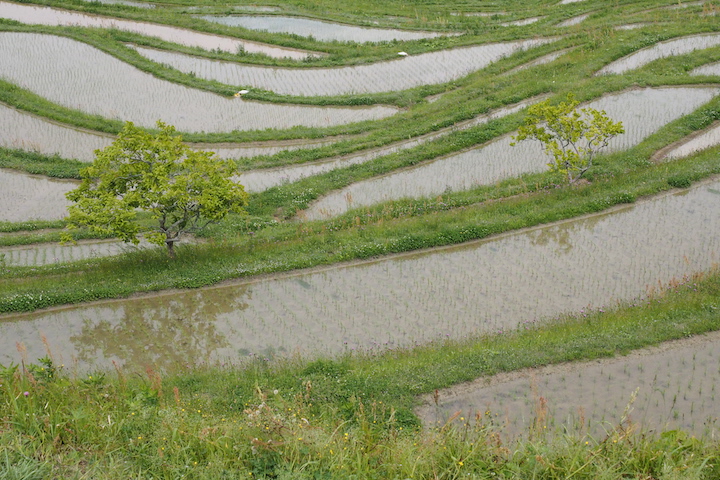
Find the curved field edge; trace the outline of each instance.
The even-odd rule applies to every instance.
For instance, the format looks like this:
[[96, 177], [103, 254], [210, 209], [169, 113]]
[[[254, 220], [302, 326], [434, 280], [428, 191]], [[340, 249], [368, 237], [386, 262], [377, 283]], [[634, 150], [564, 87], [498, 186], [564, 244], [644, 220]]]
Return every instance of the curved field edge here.
[[[414, 411], [421, 395], [478, 377], [565, 362], [611, 357], [664, 342], [720, 329], [720, 273], [712, 271], [672, 282], [668, 288], [634, 303], [583, 316], [572, 316], [541, 322], [507, 333], [383, 352], [352, 353], [336, 359], [256, 359], [241, 365], [194, 365], [182, 373], [166, 375], [149, 367], [144, 373], [125, 371], [78, 374], [47, 359], [38, 363], [26, 362], [22, 371], [13, 364], [1, 367], [0, 412], [7, 421], [1, 436], [6, 460], [32, 459], [29, 465], [46, 472], [103, 469], [111, 477], [121, 471], [142, 471], [144, 475], [186, 471], [187, 465], [201, 465], [208, 474], [230, 469], [259, 477], [293, 471], [300, 479], [307, 472], [376, 474], [381, 478], [410, 473], [401, 464], [413, 466], [413, 475], [496, 471], [498, 478], [517, 478], [517, 472], [571, 474], [582, 458], [583, 478], [595, 478], [612, 464], [622, 464], [622, 473], [634, 472], [656, 478], [670, 467], [687, 478], [711, 478], [718, 473], [717, 440], [692, 439], [680, 432], [633, 432], [632, 426], [618, 425], [603, 438], [593, 438], [571, 430], [552, 441], [542, 434], [527, 442], [502, 444], [491, 428], [448, 425], [439, 429], [423, 430]], [[70, 451], [82, 450], [83, 466]], [[410, 460], [417, 455], [425, 456], [424, 463]]]
[[[541, 182], [516, 183], [516, 195], [506, 199], [414, 217], [391, 220], [382, 219], [367, 225], [353, 222], [341, 229], [334, 230], [321, 223], [280, 225], [209, 245], [189, 246], [179, 252], [178, 259], [172, 262], [161, 252], [141, 252], [119, 258], [32, 268], [5, 267], [0, 272], [0, 313], [21, 312], [65, 304], [71, 304], [176, 288], [197, 288], [237, 278], [281, 272], [465, 242], [485, 238], [492, 235], [605, 210], [611, 207], [672, 189], [680, 183], [688, 184], [720, 173], [715, 149], [683, 161], [656, 165], [597, 180], [593, 183], [576, 188], [556, 188], [555, 183]], [[239, 219], [236, 228], [248, 228], [243, 219]], [[534, 184], [532, 192], [526, 188]]]

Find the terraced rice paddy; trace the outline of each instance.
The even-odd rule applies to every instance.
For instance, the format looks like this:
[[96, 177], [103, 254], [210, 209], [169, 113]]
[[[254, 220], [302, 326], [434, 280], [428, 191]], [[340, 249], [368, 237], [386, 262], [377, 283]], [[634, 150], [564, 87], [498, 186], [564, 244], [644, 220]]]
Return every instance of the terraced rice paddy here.
[[[466, 190], [474, 186], [489, 184], [502, 179], [543, 170], [550, 159], [529, 139], [513, 147], [511, 135], [507, 135], [488, 144], [410, 169], [363, 182], [359, 182], [324, 197], [303, 212], [302, 217], [309, 220], [326, 218], [341, 214], [351, 209], [403, 198], [436, 196], [451, 191]], [[604, 97], [587, 105], [592, 108], [605, 110], [610, 117], [623, 122], [627, 133], [612, 140], [608, 148], [616, 150], [625, 149], [638, 143], [664, 125], [690, 112], [711, 99], [719, 90], [715, 88], [665, 88], [661, 89], [639, 89]]]
[[333, 23], [298, 17], [274, 16], [263, 16], [259, 15], [247, 16], [217, 16], [208, 15], [200, 17], [208, 21], [230, 26], [240, 27], [248, 29], [266, 31], [274, 33], [287, 33], [307, 37], [312, 37], [320, 41], [359, 42], [384, 42], [396, 40], [404, 41], [438, 37], [442, 34], [431, 32], [416, 32], [404, 30], [361, 27]]
[[337, 159], [316, 163], [280, 168], [244, 172], [236, 179], [250, 192], [262, 191], [284, 183], [296, 181], [302, 178], [327, 172], [348, 166], [367, 162], [379, 157], [415, 147], [455, 132], [474, 127], [518, 111], [540, 99], [535, 98], [478, 117], [469, 121], [462, 122], [436, 132], [393, 144], [388, 146], [357, 154], [348, 155]]
[[[234, 362], [294, 355], [305, 358], [332, 357], [352, 351], [378, 352], [427, 344], [438, 339], [462, 340], [503, 333], [561, 315], [607, 308], [626, 301], [645, 305], [648, 293], [717, 264], [720, 258], [720, 185], [709, 148], [719, 144], [717, 62], [687, 72], [679, 55], [720, 46], [720, 33], [710, 17], [718, 2], [588, 2], [585, 10], [574, 0], [496, 6], [474, 2], [404, 6], [401, 12], [363, 12], [338, 3], [327, 16], [369, 25], [375, 18], [394, 29], [367, 28], [299, 18], [318, 16], [318, 5], [161, 5], [143, 10], [92, 6], [158, 22], [142, 22], [0, 0], [0, 18], [19, 20], [0, 24], [0, 78], [6, 82], [0, 107], [0, 146], [87, 161], [114, 138], [86, 128], [117, 132], [105, 119], [127, 121], [152, 129], [159, 118], [201, 142], [192, 146], [217, 151], [222, 158], [245, 158], [237, 178], [251, 194], [247, 217], [232, 216], [209, 232], [210, 241], [176, 264], [152, 251], [99, 261], [97, 257], [122, 254], [127, 247], [114, 240], [93, 240], [65, 246], [43, 243], [0, 248], [0, 294], [17, 312], [67, 301], [86, 302], [0, 317], [0, 366], [21, 361], [24, 344], [30, 362], [46, 355], [46, 342], [60, 363], [75, 364], [79, 371], [121, 365], [138, 370], [149, 364], [168, 370], [217, 360]], [[604, 426], [617, 424], [632, 393], [639, 387], [631, 419], [650, 429], [683, 428], [697, 435], [717, 435], [718, 335], [708, 339], [602, 362], [521, 372], [440, 394], [441, 403], [421, 414], [428, 423], [443, 422], [459, 409], [467, 419], [479, 411], [508, 438], [527, 431], [538, 411], [547, 419], [541, 427], [575, 424], [602, 438]], [[509, 146], [520, 109], [545, 97], [556, 101], [572, 91], [623, 124], [627, 132], [609, 146], [615, 153], [640, 145], [629, 154], [602, 158], [604, 169], [588, 185], [564, 186], [545, 172], [549, 160], [532, 141]], [[63, 195], [77, 184], [0, 169], [0, 224], [3, 240], [50, 241], [58, 230], [31, 221], [63, 219], [68, 203]], [[498, 211], [497, 225], [532, 225], [574, 215], [551, 203], [553, 198], [590, 199], [601, 205], [669, 192], [601, 213], [508, 233], [451, 247], [366, 260], [369, 251], [401, 251], [477, 238], [475, 219]], [[91, 45], [55, 33], [83, 38], [83, 28], [111, 28], [164, 39], [166, 50], [130, 46], [152, 62], [140, 61], [114, 33], [93, 30]], [[407, 198], [382, 213], [332, 218], [351, 209]], [[3, 151], [8, 160], [29, 170], [43, 162], [66, 163]], [[265, 43], [189, 30], [178, 25], [229, 32], [237, 21], [236, 34], [270, 41]], [[227, 98], [209, 91], [229, 91], [228, 85], [257, 95]], [[536, 189], [521, 189], [519, 176], [538, 173]], [[670, 68], [662, 72], [639, 68], [663, 57]], [[165, 288], [205, 285], [224, 280], [226, 284], [192, 290], [161, 291]], [[177, 45], [206, 49], [202, 57], [176, 51]], [[469, 190], [487, 185], [488, 203]], [[660, 29], [673, 40], [651, 44]], [[309, 48], [300, 50], [272, 45], [273, 40]], [[147, 72], [118, 59], [126, 54]], [[279, 272], [263, 277], [243, 277], [250, 272]], [[231, 55], [242, 51], [281, 59]], [[298, 207], [320, 198], [292, 219]], [[235, 12], [284, 14], [230, 16]], [[151, 290], [159, 294], [118, 298]], [[479, 71], [517, 53], [498, 67]], [[179, 283], [167, 279], [182, 269]], [[317, 268], [284, 272], [299, 265]], [[652, 135], [673, 121], [664, 135]], [[694, 183], [690, 190], [668, 189]], [[631, 49], [635, 53], [608, 63]]]
[[220, 132], [301, 126], [322, 127], [383, 118], [397, 113], [397, 109], [383, 106], [361, 107], [320, 107], [270, 104], [247, 101], [240, 98], [225, 98], [158, 79], [88, 45], [67, 38], [27, 33], [0, 32], [0, 48], [4, 53], [0, 60], [0, 77], [5, 79], [66, 107], [114, 119], [127, 120], [146, 127], [153, 127], [158, 119], [175, 126], [181, 132]]
[[208, 50], [219, 50], [235, 53], [242, 51], [250, 53], [260, 53], [268, 56], [301, 60], [315, 53], [296, 50], [214, 35], [163, 25], [139, 22], [114, 18], [104, 17], [46, 7], [23, 5], [5, 2], [0, 2], [0, 17], [24, 23], [36, 25], [69, 26], [80, 26], [102, 28], [110, 28], [132, 32], [159, 38], [163, 40], [187, 46], [198, 47]]
[[[57, 155], [63, 158], [74, 159], [90, 163], [94, 158], [94, 151], [110, 145], [115, 137], [110, 135], [101, 134], [50, 121], [46, 118], [37, 116], [0, 104], [0, 146], [8, 148], [37, 152], [47, 155]], [[270, 155], [283, 151], [317, 147], [334, 143], [333, 139], [314, 140], [259, 142], [240, 144], [227, 143], [221, 144], [190, 144], [195, 148], [215, 152], [219, 158], [237, 158]]]
[[672, 160], [686, 157], [713, 146], [720, 144], [720, 123], [716, 122], [712, 127], [703, 131], [668, 149], [660, 152], [660, 155], [657, 155], [656, 160]]
[[56, 154], [64, 158], [70, 158], [89, 162], [94, 159], [94, 150], [104, 148], [112, 143], [113, 137], [79, 129], [49, 121], [43, 118], [0, 104], [0, 146], [7, 148], [20, 149], [50, 155]]
[[67, 215], [67, 207], [69, 203], [63, 195], [76, 187], [76, 182], [53, 180], [43, 177], [0, 169], [0, 222], [19, 222], [29, 220], [53, 220], [62, 218]]
[[693, 69], [690, 73], [692, 75], [720, 75], [720, 62], [717, 62]]
[[81, 367], [108, 366], [113, 359], [129, 366], [155, 362], [168, 369], [191, 358], [238, 360], [250, 354], [263, 355], [279, 354], [328, 355], [355, 349], [384, 349], [417, 344], [440, 338], [458, 338], [513, 329], [525, 322], [640, 297], [660, 283], [694, 272], [720, 259], [718, 182], [675, 195], [669, 195], [615, 211], [471, 244], [390, 259], [291, 275], [281, 278], [242, 282], [234, 286], [198, 290], [6, 317], [0, 325], [0, 364], [16, 360], [15, 340], [23, 341], [31, 358], [45, 354], [41, 334], [52, 340], [52, 350], [67, 362], [77, 356]]
[[445, 83], [467, 75], [515, 52], [545, 44], [554, 40], [550, 39], [533, 39], [510, 42], [459, 48], [403, 57], [390, 61], [352, 67], [305, 69], [301, 70], [275, 67], [263, 67], [216, 61], [182, 54], [138, 47], [138, 52], [152, 61], [169, 65], [185, 73], [191, 72], [201, 78], [216, 80], [226, 84], [268, 90], [279, 94], [311, 96], [320, 96], [385, 92], [403, 90], [423, 85]]
[[604, 438], [618, 425], [650, 432], [659, 432], [679, 429], [699, 437], [714, 438], [720, 433], [720, 403], [715, 400], [719, 390], [720, 354], [720, 334], [714, 333], [703, 337], [681, 340], [614, 359], [553, 366], [482, 379], [444, 393], [438, 406], [429, 405], [433, 400], [428, 399], [420, 414], [428, 424], [443, 424], [459, 411], [463, 419], [473, 422], [479, 417], [483, 423], [493, 424], [504, 438], [524, 437], [535, 428], [549, 432], [566, 429], [589, 434], [595, 438]]
[[108, 240], [109, 241], [82, 241], [75, 244], [60, 245], [55, 243], [51, 244], [11, 247], [0, 247], [0, 257], [6, 266], [36, 266], [82, 260], [86, 259], [118, 255], [123, 253], [151, 247], [150, 243], [142, 242], [136, 246], [128, 243]]
[[607, 74], [621, 74], [641, 67], [653, 61], [670, 56], [683, 55], [701, 49], [711, 48], [720, 45], [720, 34], [708, 34], [683, 37], [659, 43], [653, 46], [640, 50], [618, 60], [604, 67], [597, 72], [598, 75]]

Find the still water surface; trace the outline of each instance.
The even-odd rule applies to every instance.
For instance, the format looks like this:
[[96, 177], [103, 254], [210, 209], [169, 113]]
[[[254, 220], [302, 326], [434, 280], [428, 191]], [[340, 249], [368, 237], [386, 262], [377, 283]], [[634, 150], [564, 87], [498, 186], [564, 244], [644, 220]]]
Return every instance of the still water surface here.
[[340, 266], [270, 278], [250, 280], [233, 285], [63, 308], [29, 314], [5, 316], [0, 320], [0, 364], [19, 360], [15, 342], [23, 342], [31, 359], [45, 355], [44, 334], [58, 359], [69, 365], [75, 357], [80, 368], [108, 368], [113, 360], [134, 369], [150, 363], [169, 370], [196, 361], [238, 361], [252, 354], [264, 356], [299, 353], [310, 356], [341, 353], [350, 349], [384, 349], [427, 342], [439, 338], [457, 338], [515, 328], [524, 322], [643, 296], [649, 287], [711, 267], [720, 253], [720, 183], [716, 182], [620, 208], [611, 213], [587, 217], [473, 243], [348, 266]]

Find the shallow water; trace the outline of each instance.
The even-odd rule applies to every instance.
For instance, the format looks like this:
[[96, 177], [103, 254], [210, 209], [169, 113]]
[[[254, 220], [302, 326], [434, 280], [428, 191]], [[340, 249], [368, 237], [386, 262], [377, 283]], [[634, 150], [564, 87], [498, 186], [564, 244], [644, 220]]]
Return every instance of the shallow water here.
[[254, 102], [238, 98], [229, 98], [179, 85], [156, 78], [86, 44], [66, 38], [40, 34], [0, 32], [0, 76], [53, 102], [91, 114], [96, 114], [112, 119], [129, 120], [146, 127], [153, 127], [158, 118], [174, 126], [181, 132], [227, 132], [235, 130], [280, 129], [298, 126], [325, 127], [387, 117], [397, 112], [396, 108], [383, 106], [361, 107], [323, 107], [284, 105]]
[[230, 26], [238, 26], [248, 29], [278, 33], [294, 34], [305, 37], [312, 37], [317, 40], [322, 41], [357, 42], [382, 42], [396, 40], [400, 41], [417, 40], [427, 38], [432, 38], [443, 35], [438, 33], [362, 27], [351, 25], [328, 22], [299, 17], [277, 16], [216, 16], [209, 15], [200, 17], [208, 21]]
[[288, 182], [293, 182], [305, 177], [322, 173], [356, 164], [364, 163], [379, 157], [414, 147], [439, 138], [454, 132], [464, 130], [513, 113], [541, 99], [537, 97], [523, 102], [481, 115], [473, 119], [455, 124], [449, 127], [405, 141], [394, 143], [384, 147], [345, 156], [329, 161], [271, 169], [244, 172], [238, 177], [238, 181], [245, 186], [246, 190], [250, 192], [261, 191]]
[[66, 180], [59, 180], [17, 172], [5, 169], [0, 169], [0, 221], [17, 222], [31, 220], [54, 220], [62, 218], [67, 215], [67, 206], [71, 203], [64, 197], [65, 193], [76, 188], [78, 182]]
[[511, 329], [529, 321], [642, 296], [649, 286], [708, 268], [717, 261], [720, 250], [719, 182], [621, 208], [612, 213], [583, 218], [450, 248], [400, 256], [348, 266], [337, 266], [273, 278], [254, 279], [237, 285], [171, 293], [160, 296], [103, 302], [23, 315], [4, 316], [0, 322], [0, 365], [20, 360], [14, 342], [24, 342], [30, 359], [46, 355], [41, 336], [45, 334], [58, 361], [68, 364], [76, 357], [80, 368], [93, 366], [108, 368], [112, 359], [133, 369], [151, 363], [170, 369], [189, 363], [220, 360], [235, 361], [254, 355], [267, 356], [273, 353], [315, 355], [333, 354], [353, 349], [383, 349]]
[[259, 53], [278, 58], [304, 59], [309, 55], [317, 55], [312, 52], [302, 51], [269, 45], [210, 34], [164, 25], [106, 17], [57, 9], [49, 7], [24, 5], [0, 1], [0, 18], [10, 19], [27, 24], [56, 25], [65, 25], [104, 28], [111, 28], [159, 38], [166, 41], [188, 46], [202, 48], [206, 50], [213, 50], [217, 49], [233, 53], [243, 50], [249, 53]]
[[539, 17], [530, 17], [532, 18], [528, 18], [520, 20], [508, 22], [501, 23], [500, 25], [503, 26], [524, 26], [532, 24], [536, 22], [541, 18]]
[[[80, 129], [64, 124], [53, 122], [43, 117], [39, 117], [13, 108], [0, 103], [0, 146], [4, 147], [37, 152], [47, 155], [58, 155], [63, 158], [74, 159], [85, 162], [91, 162], [94, 158], [94, 150], [107, 147], [116, 137], [106, 134]], [[190, 144], [191, 148], [213, 151], [221, 158], [239, 158], [273, 154], [283, 151], [317, 147], [330, 144], [336, 140], [311, 140], [268, 142], [256, 142], [244, 144], [223, 143], [217, 144]]]
[[421, 408], [420, 415], [428, 425], [445, 423], [450, 416], [460, 411], [465, 418], [474, 419], [476, 411], [486, 419], [493, 419], [504, 438], [527, 437], [536, 416], [539, 397], [543, 397], [547, 403], [548, 420], [544, 423], [551, 432], [564, 426], [572, 429], [584, 423], [582, 432], [590, 432], [596, 440], [601, 440], [619, 423], [634, 391], [638, 393], [631, 406], [630, 420], [646, 430], [664, 431], [678, 429], [702, 437], [716, 436], [720, 431], [720, 403], [715, 400], [715, 395], [720, 395], [720, 334], [715, 332], [706, 336], [674, 342], [621, 357], [600, 361], [551, 366], [487, 378], [485, 385], [480, 381], [457, 388], [458, 392], [440, 392], [440, 407], [428, 405]]
[[517, 51], [549, 43], [553, 39], [534, 39], [512, 42], [459, 48], [402, 57], [389, 61], [366, 65], [336, 68], [295, 69], [246, 65], [212, 60], [177, 53], [137, 47], [138, 52], [153, 61], [169, 65], [185, 73], [192, 72], [201, 78], [216, 80], [231, 85], [269, 90], [280, 94], [312, 96], [372, 93], [403, 90], [423, 85], [445, 83], [465, 76]]
[[680, 144], [666, 151], [659, 159], [671, 160], [686, 157], [713, 146], [720, 144], [720, 123], [716, 122], [712, 127]]
[[[544, 154], [538, 141], [526, 140], [511, 148], [512, 137], [508, 135], [482, 146], [385, 176], [356, 183], [326, 196], [311, 205], [303, 214], [303, 218], [311, 220], [331, 217], [345, 212], [350, 209], [408, 197], [416, 198], [440, 195], [448, 191], [466, 190], [478, 185], [490, 184], [502, 179], [547, 169], [547, 163], [552, 159]], [[623, 122], [626, 132], [612, 140], [609, 145], [609, 151], [626, 149], [635, 145], [664, 125], [692, 111], [709, 100], [719, 92], [717, 88], [648, 88], [630, 90], [619, 94], [606, 96], [587, 105], [605, 111], [611, 119]]]
[[675, 56], [690, 53], [696, 50], [709, 48], [720, 45], [720, 34], [705, 34], [703, 35], [696, 35], [678, 38], [656, 44], [656, 45], [639, 50], [627, 56], [621, 58], [607, 65], [598, 71], [595, 75], [612, 74], [621, 74], [631, 70], [639, 68], [655, 60], [671, 56]]
[[94, 150], [104, 148], [113, 142], [113, 136], [78, 129], [21, 111], [0, 103], [0, 146], [7, 148], [19, 149], [36, 152], [46, 155], [52, 155], [56, 154], [64, 158], [75, 159], [88, 162], [94, 159]]
[[0, 254], [7, 266], [36, 266], [81, 260], [92, 258], [118, 255], [125, 252], [148, 248], [156, 248], [156, 246], [143, 241], [138, 246], [128, 243], [107, 240], [109, 241], [80, 241], [76, 244], [49, 244], [8, 247], [0, 247]]
[[689, 72], [691, 76], [692, 75], [716, 75], [720, 76], [720, 62], [710, 64], [701, 66], [696, 68]]
[[131, 1], [127, 0], [83, 0], [89, 3], [98, 2], [104, 4], [114, 4], [130, 6], [148, 9], [152, 9], [157, 8], [155, 4]]
[[573, 17], [562, 22], [557, 25], [559, 27], [567, 27], [577, 25], [581, 23], [589, 17], [591, 15], [589, 13], [585, 14], [584, 14]]

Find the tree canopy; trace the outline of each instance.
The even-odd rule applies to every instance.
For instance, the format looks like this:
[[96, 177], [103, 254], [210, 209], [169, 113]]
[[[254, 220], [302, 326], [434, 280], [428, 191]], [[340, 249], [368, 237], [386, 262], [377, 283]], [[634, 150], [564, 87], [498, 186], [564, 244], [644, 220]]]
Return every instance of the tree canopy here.
[[591, 167], [598, 151], [606, 147], [612, 138], [625, 132], [622, 122], [615, 122], [607, 116], [606, 111], [589, 108], [577, 109], [579, 103], [572, 94], [568, 94], [567, 101], [552, 106], [549, 99], [529, 107], [524, 123], [513, 138], [515, 142], [530, 138], [534, 138], [542, 143], [545, 153], [554, 158], [548, 165], [551, 169], [565, 174], [569, 183], [575, 183]]
[[[185, 233], [196, 232], [221, 219], [231, 212], [242, 213], [248, 197], [243, 187], [231, 179], [236, 170], [232, 162], [218, 159], [213, 152], [194, 150], [182, 142], [174, 127], [158, 121], [158, 133], [152, 135], [128, 121], [116, 141], [102, 150], [96, 150], [94, 163], [81, 171], [81, 185], [65, 195], [74, 203], [69, 207], [68, 230], [62, 239], [72, 240], [71, 231], [84, 225], [99, 234], [115, 236], [126, 242], [138, 243], [141, 236], [151, 243], [167, 246], [169, 255], [174, 257], [174, 246]], [[138, 219], [139, 212], [148, 212], [152, 220], [150, 228]]]

